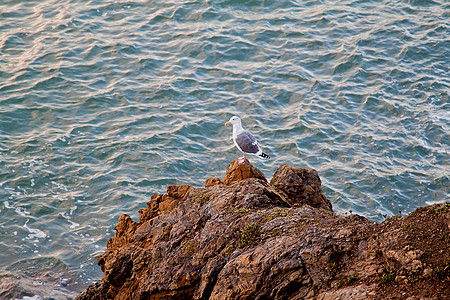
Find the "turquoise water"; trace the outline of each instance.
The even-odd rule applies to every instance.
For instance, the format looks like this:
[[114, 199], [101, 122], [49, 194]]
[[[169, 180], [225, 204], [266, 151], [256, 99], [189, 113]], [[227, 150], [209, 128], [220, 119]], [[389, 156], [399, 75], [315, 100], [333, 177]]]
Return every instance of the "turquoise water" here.
[[[139, 209], [144, 207], [152, 194], [164, 192], [168, 184], [188, 184], [200, 187], [208, 177], [224, 177], [226, 164], [240, 155], [231, 138], [231, 128], [223, 125], [233, 115], [241, 116], [244, 127], [254, 133], [265, 152], [273, 158], [269, 161], [250, 159], [269, 179], [281, 163], [318, 170], [326, 194], [338, 214], [357, 213], [378, 222], [389, 216], [408, 213], [420, 206], [449, 201], [450, 56], [449, 3], [445, 1], [125, 1], [2, 1], [0, 5], [0, 274], [13, 274], [19, 280], [32, 279], [29, 295], [58, 299], [69, 298], [102, 276], [96, 258], [105, 251], [107, 239], [113, 236], [118, 217], [127, 213], [137, 222]], [[49, 279], [51, 272], [59, 274]]]

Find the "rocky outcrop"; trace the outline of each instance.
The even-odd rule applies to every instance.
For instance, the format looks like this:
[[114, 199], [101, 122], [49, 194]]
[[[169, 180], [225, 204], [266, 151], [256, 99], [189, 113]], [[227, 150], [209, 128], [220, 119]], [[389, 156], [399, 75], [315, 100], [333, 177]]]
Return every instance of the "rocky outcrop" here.
[[340, 216], [333, 213], [331, 203], [322, 193], [320, 179], [316, 171], [281, 165], [269, 183], [262, 172], [247, 162], [238, 165], [234, 160], [228, 167], [224, 180], [213, 178], [206, 180], [205, 188], [195, 188], [188, 186], [169, 186], [165, 194], [152, 196], [146, 208], [140, 210], [139, 224], [125, 214], [119, 218], [114, 237], [108, 241], [106, 252], [99, 256], [99, 264], [104, 274], [103, 279], [79, 295], [78, 299], [404, 299], [446, 299], [450, 294], [450, 204], [442, 204], [419, 209], [404, 218], [393, 217], [378, 225], [358, 215]]
[[332, 211], [332, 207], [331, 203], [322, 192], [320, 179], [316, 170], [309, 171], [303, 168], [292, 167], [282, 164], [275, 173], [269, 184], [282, 191], [286, 198], [291, 200], [292, 204], [301, 205], [309, 205], [313, 207], [326, 209]]
[[237, 160], [232, 161], [232, 163], [226, 167], [227, 171], [224, 178], [224, 184], [228, 185], [234, 182], [250, 178], [257, 178], [262, 180], [267, 181], [263, 173], [258, 169], [249, 163], [248, 159], [245, 159], [244, 163], [239, 164]]

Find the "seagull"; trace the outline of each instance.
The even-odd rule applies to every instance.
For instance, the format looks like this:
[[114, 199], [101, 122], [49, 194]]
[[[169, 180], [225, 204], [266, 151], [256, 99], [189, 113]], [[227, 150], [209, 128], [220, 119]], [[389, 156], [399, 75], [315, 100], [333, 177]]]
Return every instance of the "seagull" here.
[[270, 159], [270, 157], [262, 151], [257, 142], [254, 136], [249, 132], [243, 129], [241, 123], [241, 119], [236, 116], [232, 116], [229, 121], [224, 124], [226, 125], [233, 124], [233, 139], [234, 143], [239, 150], [244, 153], [243, 157], [238, 158], [238, 164], [245, 162], [245, 154], [250, 154], [255, 155], [261, 158]]

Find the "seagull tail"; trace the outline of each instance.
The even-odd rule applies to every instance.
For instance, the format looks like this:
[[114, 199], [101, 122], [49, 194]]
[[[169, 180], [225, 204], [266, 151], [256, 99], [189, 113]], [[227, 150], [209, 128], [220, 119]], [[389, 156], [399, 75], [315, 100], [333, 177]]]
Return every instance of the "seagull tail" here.
[[261, 152], [258, 156], [265, 159], [270, 159], [270, 156], [268, 155], [263, 152]]

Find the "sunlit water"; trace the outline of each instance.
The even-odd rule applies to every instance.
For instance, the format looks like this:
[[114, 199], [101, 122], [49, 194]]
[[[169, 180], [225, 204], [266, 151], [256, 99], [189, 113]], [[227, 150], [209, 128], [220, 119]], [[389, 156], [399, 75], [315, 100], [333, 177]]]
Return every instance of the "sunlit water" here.
[[[137, 222], [139, 209], [144, 207], [152, 194], [164, 192], [168, 184], [189, 184], [200, 188], [208, 177], [223, 177], [226, 165], [240, 155], [231, 140], [231, 129], [223, 124], [233, 115], [240, 115], [245, 128], [252, 131], [272, 160], [250, 159], [269, 179], [281, 163], [318, 170], [326, 194], [338, 214], [357, 213], [378, 222], [389, 216], [408, 213], [420, 206], [449, 201], [450, 41], [449, 26], [450, 4], [446, 1], [130, 1], [36, 0], [32, 1], [2, 1], [0, 5], [0, 273], [18, 276], [18, 280], [32, 278], [34, 286], [29, 296], [58, 299], [69, 298], [102, 276], [96, 258], [105, 251], [107, 239], [113, 236], [118, 217], [127, 213]], [[54, 286], [45, 281], [45, 273], [58, 273]]]

